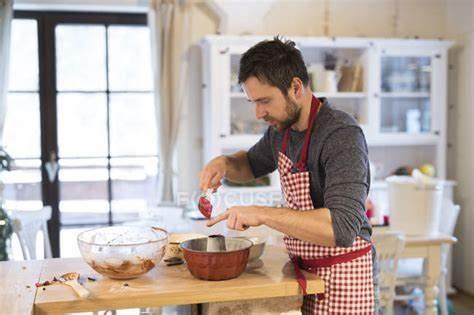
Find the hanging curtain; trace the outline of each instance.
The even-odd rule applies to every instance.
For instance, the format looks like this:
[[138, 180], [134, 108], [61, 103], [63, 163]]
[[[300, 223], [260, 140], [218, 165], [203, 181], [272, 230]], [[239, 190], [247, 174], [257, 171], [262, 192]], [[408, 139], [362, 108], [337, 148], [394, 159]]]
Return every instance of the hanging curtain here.
[[150, 7], [148, 15], [148, 22], [151, 35], [152, 59], [154, 74], [154, 82], [156, 117], [159, 135], [159, 161], [160, 165], [159, 182], [159, 199], [161, 203], [169, 203], [174, 202], [173, 181], [173, 160], [183, 105], [187, 89], [186, 78], [185, 74], [187, 70], [188, 56], [187, 52], [190, 45], [190, 19], [191, 1], [183, 0], [150, 0]]
[[3, 143], [3, 132], [4, 128], [7, 105], [8, 83], [9, 60], [10, 50], [10, 41], [11, 25], [13, 17], [13, 0], [0, 0], [0, 147]]

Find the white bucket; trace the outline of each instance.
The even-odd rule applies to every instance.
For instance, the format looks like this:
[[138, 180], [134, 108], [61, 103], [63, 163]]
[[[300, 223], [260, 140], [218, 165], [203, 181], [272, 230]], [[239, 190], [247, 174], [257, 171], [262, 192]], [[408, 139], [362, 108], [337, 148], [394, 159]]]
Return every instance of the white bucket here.
[[442, 191], [440, 183], [434, 180], [429, 183], [420, 183], [410, 176], [392, 176], [387, 178], [390, 221], [390, 229], [394, 231], [402, 232], [409, 235], [425, 235], [436, 234], [439, 228], [442, 199]]

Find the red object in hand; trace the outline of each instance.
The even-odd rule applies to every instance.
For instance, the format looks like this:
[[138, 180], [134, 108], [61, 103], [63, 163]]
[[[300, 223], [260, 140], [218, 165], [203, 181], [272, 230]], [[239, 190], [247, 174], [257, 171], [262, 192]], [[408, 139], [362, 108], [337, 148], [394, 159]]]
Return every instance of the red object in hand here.
[[208, 219], [210, 219], [212, 212], [212, 205], [208, 199], [207, 200], [206, 196], [201, 196], [199, 199], [198, 207], [200, 212]]

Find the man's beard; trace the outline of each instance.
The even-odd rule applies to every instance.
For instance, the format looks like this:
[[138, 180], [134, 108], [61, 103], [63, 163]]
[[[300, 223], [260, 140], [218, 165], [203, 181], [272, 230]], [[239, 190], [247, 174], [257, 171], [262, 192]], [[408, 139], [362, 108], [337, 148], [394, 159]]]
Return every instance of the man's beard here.
[[300, 117], [301, 111], [301, 107], [299, 107], [296, 103], [292, 101], [288, 98], [286, 98], [287, 102], [285, 110], [286, 112], [288, 117], [284, 120], [283, 121], [277, 120], [270, 116], [265, 118], [266, 121], [275, 121], [277, 124], [273, 127], [280, 131], [282, 131], [290, 127], [298, 121]]

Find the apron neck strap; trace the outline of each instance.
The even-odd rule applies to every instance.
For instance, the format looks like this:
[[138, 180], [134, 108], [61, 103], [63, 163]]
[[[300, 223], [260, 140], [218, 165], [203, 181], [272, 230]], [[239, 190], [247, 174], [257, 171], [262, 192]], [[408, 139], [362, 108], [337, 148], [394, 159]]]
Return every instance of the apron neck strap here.
[[[308, 120], [308, 126], [305, 133], [304, 141], [302, 150], [300, 160], [296, 165], [297, 169], [302, 172], [306, 170], [306, 166], [307, 162], [309, 147], [311, 136], [313, 126], [317, 116], [319, 107], [320, 107], [321, 103], [318, 98], [317, 99], [313, 94], [312, 99], [310, 114]], [[287, 128], [285, 131], [280, 152], [285, 154], [286, 150], [289, 140], [289, 134], [290, 128]]]
[[285, 129], [283, 138], [282, 143], [280, 150], [281, 153], [285, 154], [289, 138], [289, 129], [291, 128], [286, 128], [288, 129]]

